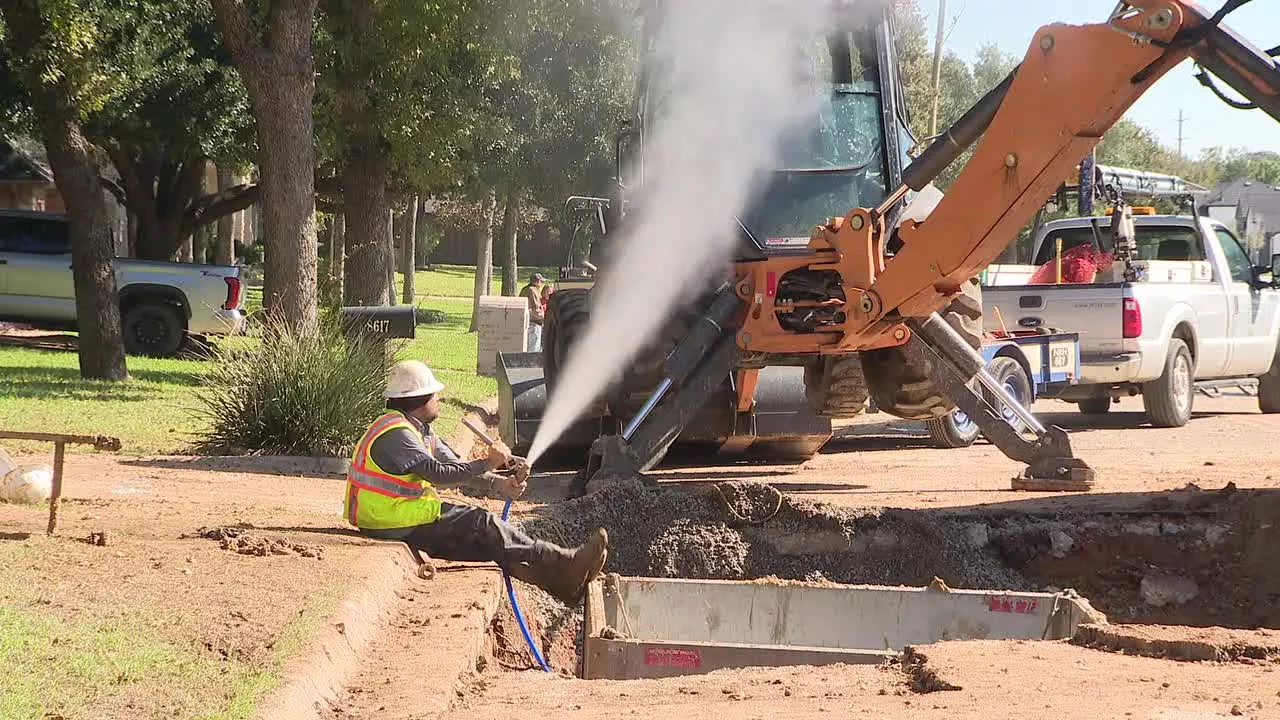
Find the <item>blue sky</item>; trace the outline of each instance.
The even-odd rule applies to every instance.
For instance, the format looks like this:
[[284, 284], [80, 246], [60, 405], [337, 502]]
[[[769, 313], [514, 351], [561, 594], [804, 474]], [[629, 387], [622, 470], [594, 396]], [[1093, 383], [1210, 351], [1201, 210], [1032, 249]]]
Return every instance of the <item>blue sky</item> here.
[[[1240, 111], [1230, 108], [1194, 79], [1193, 65], [1189, 60], [1171, 71], [1137, 101], [1126, 116], [1153, 131], [1163, 143], [1173, 148], [1177, 143], [1179, 110], [1184, 111], [1184, 152], [1194, 158], [1202, 148], [1220, 146], [1280, 152], [1280, 124], [1259, 110]], [[970, 61], [979, 47], [991, 43], [1020, 58], [1038, 27], [1056, 22], [1077, 24], [1102, 22], [1116, 5], [1115, 0], [1079, 0], [1072, 5], [1041, 0], [947, 0], [946, 12], [952, 27], [945, 48]], [[1253, 0], [1227, 17], [1225, 23], [1263, 50], [1280, 44], [1280, 3], [1275, 0]], [[918, 0], [928, 17], [930, 44], [936, 30], [937, 0]], [[1224, 0], [1203, 0], [1200, 5], [1211, 13], [1219, 8]]]

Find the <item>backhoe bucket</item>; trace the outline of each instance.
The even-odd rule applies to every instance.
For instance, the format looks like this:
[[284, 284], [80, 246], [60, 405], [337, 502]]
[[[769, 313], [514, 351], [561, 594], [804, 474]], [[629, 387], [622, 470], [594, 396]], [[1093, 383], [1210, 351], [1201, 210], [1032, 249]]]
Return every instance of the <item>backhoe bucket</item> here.
[[[548, 398], [540, 352], [498, 353], [497, 364], [499, 430], [500, 439], [517, 455], [524, 456], [528, 454], [546, 408]], [[547, 452], [556, 456], [577, 452], [579, 457], [584, 454], [599, 432], [601, 421], [600, 417], [587, 417], [576, 422]]]
[[[685, 462], [710, 462], [737, 459], [765, 460], [779, 462], [804, 462], [816, 454], [832, 435], [831, 420], [815, 414], [805, 399], [802, 368], [772, 367], [760, 371], [753, 410], [739, 413], [729, 384], [685, 423], [684, 430], [668, 450], [666, 456]], [[500, 353], [497, 361], [500, 437], [518, 455], [527, 454], [547, 406], [547, 394], [540, 353]], [[581, 418], [547, 451], [550, 457], [581, 465], [586, 459], [593, 441], [599, 436], [619, 433], [618, 419], [592, 413]]]

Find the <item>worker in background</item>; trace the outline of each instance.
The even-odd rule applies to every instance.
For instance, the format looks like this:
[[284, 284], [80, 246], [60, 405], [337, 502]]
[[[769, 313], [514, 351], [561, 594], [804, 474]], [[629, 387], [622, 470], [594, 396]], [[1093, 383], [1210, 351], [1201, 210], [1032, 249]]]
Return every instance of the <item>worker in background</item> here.
[[520, 295], [527, 300], [529, 312], [529, 320], [527, 342], [527, 352], [537, 352], [541, 350], [541, 341], [542, 327], [545, 316], [545, 310], [543, 302], [542, 291], [545, 284], [545, 279], [540, 273], [536, 272], [531, 275], [529, 282], [521, 291]]
[[[440, 411], [440, 393], [445, 388], [425, 363], [405, 360], [392, 367], [384, 393], [387, 412], [375, 421], [356, 445], [348, 472], [344, 513], [349, 522], [370, 538], [401, 541], [435, 558], [467, 562], [495, 562], [516, 578], [537, 586], [568, 605], [578, 604], [591, 580], [601, 571], [607, 556], [607, 532], [596, 529], [582, 545], [572, 551], [530, 536], [485, 509], [441, 501], [436, 488], [470, 485], [513, 499], [523, 494], [530, 467], [499, 441], [490, 449], [486, 458], [463, 462], [430, 428]], [[508, 475], [493, 472], [505, 468], [515, 471]]]

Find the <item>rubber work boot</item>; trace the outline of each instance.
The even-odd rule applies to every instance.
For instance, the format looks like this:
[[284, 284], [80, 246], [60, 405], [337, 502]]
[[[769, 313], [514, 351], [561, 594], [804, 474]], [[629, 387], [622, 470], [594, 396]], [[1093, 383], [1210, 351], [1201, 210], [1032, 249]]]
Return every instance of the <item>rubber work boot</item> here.
[[540, 588], [567, 605], [573, 606], [580, 602], [587, 586], [599, 573], [607, 558], [607, 534], [601, 529], [593, 533], [584, 544], [573, 550], [569, 550], [550, 543], [538, 542], [533, 562], [525, 563], [514, 563], [506, 569], [512, 577]]
[[607, 559], [608, 551], [608, 537], [606, 529], [598, 528], [590, 534], [585, 542], [573, 551], [567, 560], [566, 565], [557, 579], [557, 592], [553, 593], [563, 602], [571, 606], [581, 602], [588, 586], [600, 573]]

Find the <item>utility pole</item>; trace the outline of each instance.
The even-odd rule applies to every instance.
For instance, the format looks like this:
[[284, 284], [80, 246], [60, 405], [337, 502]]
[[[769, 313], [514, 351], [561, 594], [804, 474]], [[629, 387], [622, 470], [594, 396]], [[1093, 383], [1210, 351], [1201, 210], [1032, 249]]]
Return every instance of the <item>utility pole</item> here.
[[1183, 128], [1185, 119], [1183, 110], [1180, 109], [1178, 119], [1178, 153], [1179, 159], [1183, 159], [1183, 145], [1184, 137]]
[[930, 129], [930, 136], [936, 136], [938, 132], [938, 123], [940, 96], [940, 83], [942, 52], [945, 35], [946, 0], [939, 0], [937, 31], [933, 62], [933, 87], [932, 110]]

